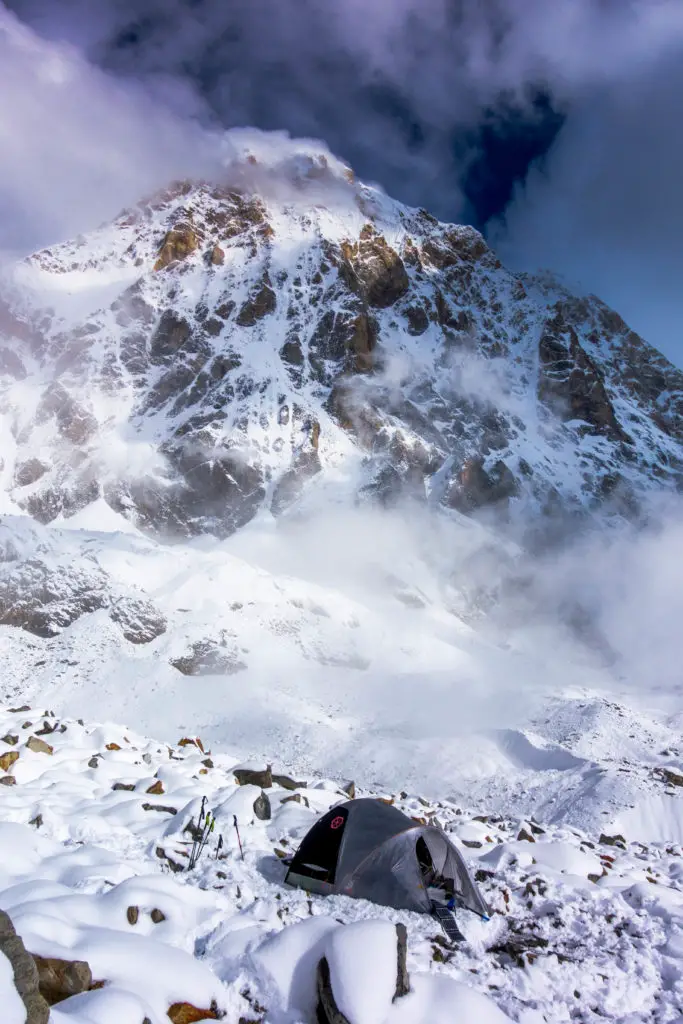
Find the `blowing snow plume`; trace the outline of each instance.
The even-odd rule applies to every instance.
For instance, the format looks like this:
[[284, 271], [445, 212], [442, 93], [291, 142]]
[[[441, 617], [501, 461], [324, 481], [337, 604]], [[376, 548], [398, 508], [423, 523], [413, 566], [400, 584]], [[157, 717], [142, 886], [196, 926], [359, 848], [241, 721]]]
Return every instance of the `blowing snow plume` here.
[[6, 91], [14, 100], [3, 104], [0, 119], [4, 154], [0, 176], [1, 246], [6, 250], [30, 251], [92, 228], [144, 194], [180, 175], [200, 176], [217, 169], [212, 139], [188, 119], [182, 119], [148, 90], [91, 66], [70, 44], [47, 44], [0, 6], [0, 54]]

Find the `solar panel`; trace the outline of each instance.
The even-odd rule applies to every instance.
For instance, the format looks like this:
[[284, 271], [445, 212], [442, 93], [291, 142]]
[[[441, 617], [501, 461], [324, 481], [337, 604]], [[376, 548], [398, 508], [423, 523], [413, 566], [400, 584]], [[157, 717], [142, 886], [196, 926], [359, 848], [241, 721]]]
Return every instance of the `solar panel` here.
[[451, 942], [457, 942], [462, 941], [466, 938], [460, 931], [458, 927], [453, 913], [444, 906], [432, 903], [432, 912], [441, 925], [445, 934]]

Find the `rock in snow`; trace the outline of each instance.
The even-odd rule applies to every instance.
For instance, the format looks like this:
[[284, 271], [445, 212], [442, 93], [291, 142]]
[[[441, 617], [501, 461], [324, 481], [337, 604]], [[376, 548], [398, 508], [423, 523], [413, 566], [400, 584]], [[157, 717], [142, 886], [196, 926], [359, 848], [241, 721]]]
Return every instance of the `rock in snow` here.
[[39, 973], [33, 958], [26, 950], [21, 938], [16, 932], [11, 919], [5, 911], [0, 910], [0, 1004], [2, 1008], [3, 1020], [10, 1024], [47, 1024], [49, 1016], [49, 1006], [39, 989]]

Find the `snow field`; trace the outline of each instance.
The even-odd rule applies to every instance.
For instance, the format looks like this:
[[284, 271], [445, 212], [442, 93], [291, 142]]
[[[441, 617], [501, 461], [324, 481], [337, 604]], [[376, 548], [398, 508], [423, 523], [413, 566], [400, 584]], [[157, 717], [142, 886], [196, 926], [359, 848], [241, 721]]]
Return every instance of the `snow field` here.
[[[683, 994], [683, 871], [680, 847], [670, 843], [609, 842], [568, 827], [479, 815], [450, 801], [431, 802], [415, 795], [379, 793], [416, 818], [437, 818], [468, 859], [493, 913], [490, 924], [459, 914], [466, 941], [451, 950], [432, 919], [341, 897], [319, 898], [285, 887], [282, 857], [292, 853], [317, 816], [347, 797], [333, 780], [308, 776], [304, 788], [269, 788], [270, 819], [257, 819], [253, 802], [263, 794], [259, 786], [237, 784], [232, 770], [244, 765], [237, 757], [200, 748], [194, 736], [179, 745], [156, 744], [121, 726], [84, 724], [24, 710], [0, 712], [0, 756], [18, 752], [7, 772], [17, 781], [0, 789], [0, 909], [7, 910], [30, 952], [44, 956], [87, 960], [102, 988], [66, 999], [52, 1010], [52, 1024], [136, 1024], [146, 1016], [154, 1024], [168, 1024], [168, 1008], [179, 1001], [224, 1012], [227, 1020], [264, 1020], [270, 1024], [308, 1024], [314, 1017], [316, 964], [323, 955], [328, 959], [335, 995], [351, 1024], [419, 1024], [583, 1021], [673, 1022]], [[186, 870], [193, 839], [185, 826], [197, 821], [204, 796], [218, 824], [194, 870]], [[407, 925], [411, 994], [392, 1004], [395, 981], [395, 931], [397, 921]], [[241, 860], [232, 817], [237, 814], [244, 854]]]

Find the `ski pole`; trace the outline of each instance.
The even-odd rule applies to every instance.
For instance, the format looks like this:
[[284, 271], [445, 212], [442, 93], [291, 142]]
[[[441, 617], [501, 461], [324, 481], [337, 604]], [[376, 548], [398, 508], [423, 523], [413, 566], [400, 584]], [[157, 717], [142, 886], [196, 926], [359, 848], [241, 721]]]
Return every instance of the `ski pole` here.
[[189, 864], [188, 866], [190, 870], [195, 866], [198, 855], [198, 846], [201, 841], [202, 835], [202, 826], [204, 821], [205, 809], [207, 799], [205, 795], [202, 799], [201, 809], [198, 818], [198, 824], [193, 834], [193, 842]]
[[236, 830], [239, 848], [240, 849], [241, 859], [244, 860], [244, 856], [238, 825], [237, 819], [236, 815], [233, 815], [233, 821], [235, 830]]
[[219, 854], [222, 849], [223, 845], [223, 837], [221, 833], [219, 836], [216, 852], [215, 859], [219, 859]]
[[215, 819], [210, 813], [207, 817], [204, 831], [197, 855], [197, 861], [198, 861], [208, 841], [209, 836], [213, 832], [215, 825]]

